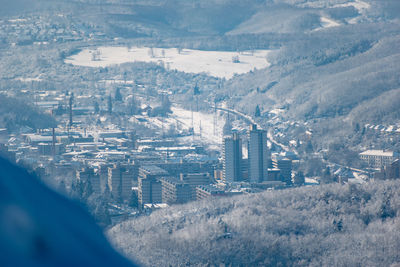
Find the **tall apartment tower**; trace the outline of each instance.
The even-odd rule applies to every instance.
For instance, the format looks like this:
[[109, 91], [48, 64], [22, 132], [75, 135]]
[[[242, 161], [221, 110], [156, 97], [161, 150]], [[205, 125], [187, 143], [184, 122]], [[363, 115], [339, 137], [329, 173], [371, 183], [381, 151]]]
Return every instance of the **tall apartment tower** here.
[[168, 172], [154, 165], [144, 165], [139, 168], [138, 187], [138, 200], [141, 205], [148, 204], [153, 204], [162, 203], [162, 185], [160, 179], [164, 177], [168, 177]]
[[93, 169], [88, 167], [76, 171], [76, 179], [79, 180], [83, 182], [90, 182], [92, 187], [93, 193], [100, 194], [101, 194], [100, 179], [99, 175], [95, 173]]
[[256, 183], [268, 180], [268, 175], [269, 153], [267, 143], [267, 132], [264, 130], [257, 129], [257, 125], [251, 125], [249, 135], [248, 153], [249, 163], [249, 181], [252, 183]]
[[108, 170], [108, 185], [111, 192], [114, 198], [122, 200], [128, 200], [131, 194], [132, 188], [133, 174], [126, 168], [124, 166], [114, 165], [113, 167], [109, 167]]
[[232, 136], [224, 139], [223, 147], [224, 153], [223, 168], [224, 180], [227, 182], [236, 182], [242, 180], [242, 143], [238, 133], [233, 133]]
[[287, 184], [291, 184], [292, 180], [292, 160], [291, 160], [288, 158], [282, 157], [277, 155], [275, 156], [274, 156], [272, 160], [273, 168], [281, 170], [280, 171], [280, 177], [282, 180], [282, 182], [284, 182]]

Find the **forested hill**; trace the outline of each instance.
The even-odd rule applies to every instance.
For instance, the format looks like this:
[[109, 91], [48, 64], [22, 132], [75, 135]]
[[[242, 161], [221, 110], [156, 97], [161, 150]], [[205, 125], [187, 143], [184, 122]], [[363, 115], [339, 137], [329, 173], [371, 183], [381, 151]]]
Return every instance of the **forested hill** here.
[[10, 131], [16, 130], [22, 127], [29, 127], [33, 129], [40, 129], [52, 127], [56, 127], [56, 123], [53, 117], [47, 114], [44, 114], [37, 109], [31, 105], [21, 100], [12, 97], [8, 97], [4, 95], [0, 94], [0, 128], [6, 128]]
[[114, 244], [129, 256], [136, 257], [148, 266], [218, 266], [222, 264], [229, 266], [390, 266], [395, 263], [400, 263], [400, 181], [387, 181], [358, 185], [331, 185], [315, 187], [306, 187], [281, 191], [266, 192], [258, 194], [213, 200], [172, 207], [154, 213], [150, 216], [131, 220], [117, 225], [108, 231], [108, 236]]

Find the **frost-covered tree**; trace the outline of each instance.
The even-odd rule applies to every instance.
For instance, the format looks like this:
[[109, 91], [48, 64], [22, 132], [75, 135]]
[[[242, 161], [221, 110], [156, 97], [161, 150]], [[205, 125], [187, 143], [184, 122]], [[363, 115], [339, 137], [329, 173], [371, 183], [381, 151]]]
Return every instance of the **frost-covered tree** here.
[[259, 105], [257, 105], [255, 109], [254, 117], [255, 116], [256, 117], [260, 117], [261, 115], [261, 113]]
[[389, 266], [399, 262], [398, 252], [400, 248], [400, 233], [397, 229], [400, 222], [400, 206], [398, 202], [400, 198], [400, 181], [382, 181], [361, 185], [347, 185], [333, 184], [316, 187], [302, 187], [227, 198], [215, 198], [172, 207], [155, 212], [150, 215], [126, 221], [110, 229], [108, 235], [112, 242], [130, 256], [138, 257], [146, 266], [204, 266], [213, 265], [238, 266], [332, 266], [333, 262], [340, 266]]

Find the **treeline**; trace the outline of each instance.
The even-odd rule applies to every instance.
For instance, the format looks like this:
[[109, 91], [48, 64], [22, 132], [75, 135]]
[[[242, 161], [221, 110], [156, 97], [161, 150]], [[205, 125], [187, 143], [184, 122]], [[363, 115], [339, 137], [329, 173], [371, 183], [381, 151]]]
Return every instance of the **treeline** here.
[[107, 233], [112, 242], [127, 255], [140, 261], [147, 266], [218, 266], [222, 264], [226, 266], [389, 266], [400, 262], [400, 188], [400, 181], [387, 181], [358, 185], [329, 185], [309, 188], [305, 187], [294, 189], [196, 202], [182, 206], [177, 206], [156, 212], [149, 216], [125, 222], [114, 227]]
[[53, 127], [56, 127], [56, 122], [52, 116], [42, 113], [34, 107], [20, 100], [0, 94], [0, 128], [6, 128], [10, 131], [18, 130], [21, 127], [25, 126], [29, 127], [33, 129], [41, 129]]

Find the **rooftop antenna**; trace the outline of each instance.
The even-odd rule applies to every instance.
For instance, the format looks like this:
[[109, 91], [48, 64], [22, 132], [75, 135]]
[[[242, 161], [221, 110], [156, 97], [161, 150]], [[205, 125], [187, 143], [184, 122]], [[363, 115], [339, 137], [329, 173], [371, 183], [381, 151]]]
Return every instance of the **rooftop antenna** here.
[[214, 97], [214, 112], [213, 116], [214, 114], [213, 119], [213, 132], [214, 136], [218, 135], [216, 133], [217, 115], [217, 111], [216, 100]]
[[192, 138], [194, 141], [194, 120], [193, 107], [193, 103], [192, 101], [191, 110], [191, 124]]

